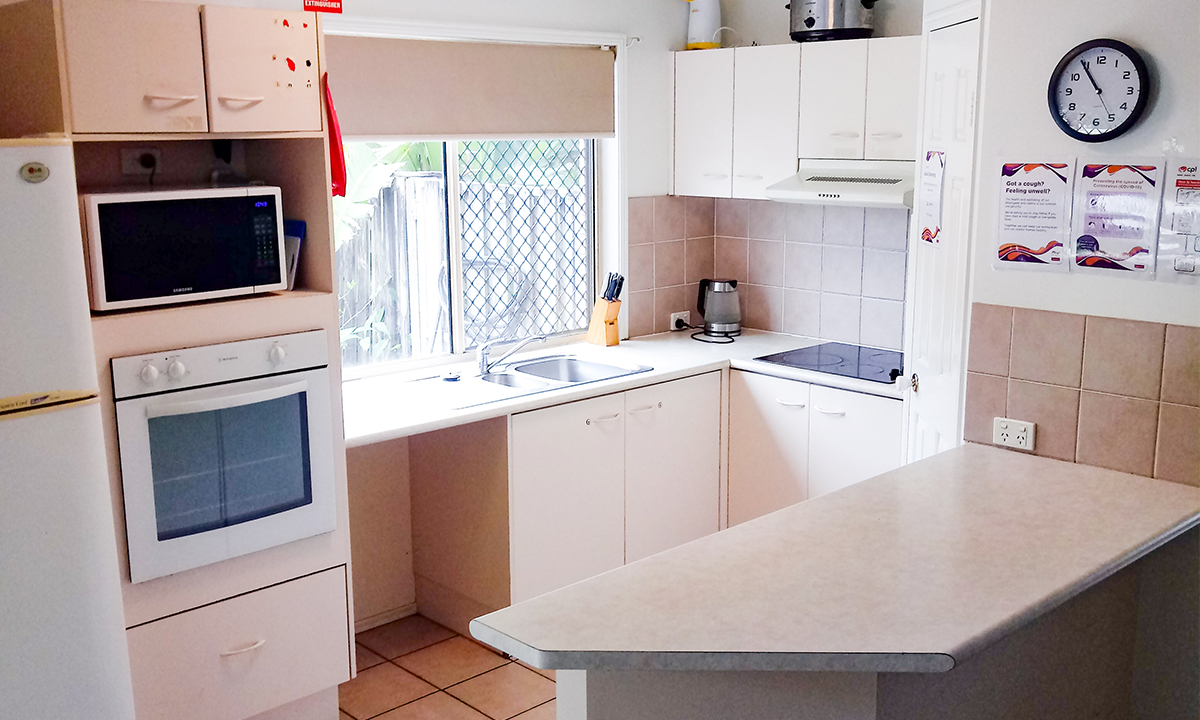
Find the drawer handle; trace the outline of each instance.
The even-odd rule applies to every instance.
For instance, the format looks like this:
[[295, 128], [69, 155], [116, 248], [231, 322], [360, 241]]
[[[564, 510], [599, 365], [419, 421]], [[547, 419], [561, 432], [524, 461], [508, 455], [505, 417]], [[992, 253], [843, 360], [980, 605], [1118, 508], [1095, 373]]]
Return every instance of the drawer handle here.
[[598, 418], [589, 418], [585, 420], [585, 424], [590, 425], [594, 423], [608, 422], [615, 420], [619, 418], [621, 414], [619, 413], [612, 414], [614, 415]]
[[824, 414], [835, 416], [846, 416], [846, 411], [827, 410], [822, 408], [818, 406], [813, 406], [817, 411]]
[[714, 173], [706, 173], [702, 176], [706, 178], [717, 179], [724, 179], [728, 178], [728, 174]]
[[218, 96], [218, 100], [223, 104], [234, 103], [239, 103], [247, 105], [255, 105], [264, 101], [266, 97], [248, 97], [226, 96]]
[[757, 174], [740, 174], [736, 177], [749, 180], [762, 180], [764, 176]]
[[246, 647], [234, 650], [226, 651], [220, 653], [220, 657], [227, 657], [234, 656], [250, 652], [259, 649], [266, 643], [266, 639], [264, 638]]
[[194, 101], [198, 99], [198, 95], [173, 95], [147, 94], [143, 97], [148, 103], [157, 101], [178, 104], [182, 104]]
[[633, 415], [636, 414], [642, 414], [658, 409], [662, 407], [662, 403], [660, 402], [655, 405], [648, 406], [643, 408], [634, 409], [629, 411], [629, 414]]
[[840, 131], [842, 132], [838, 132], [830, 133], [830, 136], [835, 138], [850, 139], [854, 139], [860, 137], [860, 134], [856, 132]]
[[892, 132], [880, 132], [872, 133], [871, 137], [875, 138], [892, 139], [898, 139], [903, 137], [903, 134], [898, 132]]
[[781, 405], [787, 407], [802, 408], [806, 408], [806, 403], [792, 402], [786, 401], [780, 398], [776, 398], [776, 402]]

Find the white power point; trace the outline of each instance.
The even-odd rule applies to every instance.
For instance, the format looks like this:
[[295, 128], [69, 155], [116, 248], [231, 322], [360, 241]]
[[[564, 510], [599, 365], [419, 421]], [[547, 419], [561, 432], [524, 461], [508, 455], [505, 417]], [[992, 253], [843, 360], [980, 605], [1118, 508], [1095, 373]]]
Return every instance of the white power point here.
[[994, 418], [992, 442], [998, 445], [1031, 452], [1034, 448], [1035, 430], [1035, 423], [1003, 418]]
[[120, 150], [121, 164], [121, 171], [123, 175], [148, 175], [161, 171], [161, 150], [153, 148], [128, 148]]
[[[673, 330], [687, 329], [686, 326], [690, 326], [690, 311], [683, 311], [670, 314], [670, 329]], [[685, 327], [679, 327], [677, 324], [678, 320], [684, 323]]]

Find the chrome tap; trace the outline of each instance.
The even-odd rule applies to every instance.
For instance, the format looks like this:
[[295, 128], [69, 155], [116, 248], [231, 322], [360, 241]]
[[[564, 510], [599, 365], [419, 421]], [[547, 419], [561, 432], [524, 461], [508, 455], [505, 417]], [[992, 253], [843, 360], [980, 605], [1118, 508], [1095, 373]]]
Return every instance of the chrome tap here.
[[477, 349], [478, 364], [480, 375], [486, 375], [490, 373], [492, 367], [496, 366], [527, 345], [533, 342], [543, 342], [547, 339], [547, 335], [538, 335], [519, 340], [511, 349], [495, 361], [489, 361], [489, 353], [493, 346], [513, 341], [509, 339], [497, 339], [486, 342]]

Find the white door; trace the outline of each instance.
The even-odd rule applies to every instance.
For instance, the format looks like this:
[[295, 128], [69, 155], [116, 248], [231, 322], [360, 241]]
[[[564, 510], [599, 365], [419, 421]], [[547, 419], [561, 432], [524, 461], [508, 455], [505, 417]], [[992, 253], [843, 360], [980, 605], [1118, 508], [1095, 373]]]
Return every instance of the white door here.
[[717, 49], [675, 52], [675, 111], [674, 194], [713, 197], [731, 197], [732, 191], [734, 49]]
[[624, 395], [616, 394], [513, 415], [510, 427], [510, 539], [511, 600], [514, 604], [618, 567], [624, 563]]
[[817, 497], [899, 467], [902, 461], [903, 401], [814, 385], [811, 392], [811, 405], [809, 445], [809, 497]]
[[632, 562], [713, 533], [719, 530], [720, 371], [629, 391], [625, 395], [626, 420], [625, 427], [625, 562]]
[[[913, 462], [959, 445], [962, 437], [962, 398], [965, 376], [965, 348], [968, 296], [968, 265], [971, 251], [970, 222], [975, 143], [975, 127], [980, 25], [978, 19], [930, 32], [927, 41], [921, 159], [930, 151], [945, 151], [946, 163], [939, 243], [923, 242], [919, 227], [909, 235], [913, 238], [909, 264], [911, 296], [908, 322], [907, 371], [916, 389], [910, 395], [906, 460]], [[920, 208], [923, 201], [919, 187], [914, 206]], [[920, 212], [913, 212], [913, 222], [920, 225]]]
[[910, 161], [915, 159], [917, 151], [917, 129], [919, 109], [921, 36], [871, 38], [869, 45], [867, 80], [865, 139], [865, 157], [869, 159]]
[[214, 132], [320, 131], [322, 127], [316, 24], [315, 13], [204, 5], [202, 9], [205, 71], [207, 80], [210, 128]]
[[808, 497], [809, 415], [810, 385], [801, 382], [734, 370], [730, 372], [729, 509], [729, 526], [735, 525], [802, 501]]
[[799, 133], [798, 144], [800, 158], [862, 159], [864, 155], [864, 137], [868, 51], [868, 39], [803, 44], [801, 68]]
[[733, 168], [733, 198], [765, 199], [765, 187], [795, 174], [797, 168], [797, 142], [799, 107], [801, 46], [796, 44], [736, 48], [734, 65]]

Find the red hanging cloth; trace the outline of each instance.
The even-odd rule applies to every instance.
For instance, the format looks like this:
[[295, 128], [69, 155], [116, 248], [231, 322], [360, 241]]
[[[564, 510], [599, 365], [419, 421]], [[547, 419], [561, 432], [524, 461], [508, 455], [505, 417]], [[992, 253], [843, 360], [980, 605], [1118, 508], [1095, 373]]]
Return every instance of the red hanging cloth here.
[[342, 137], [328, 82], [328, 72], [323, 75], [323, 81], [329, 129], [330, 162], [333, 196], [345, 196], [347, 184], [347, 174]]

